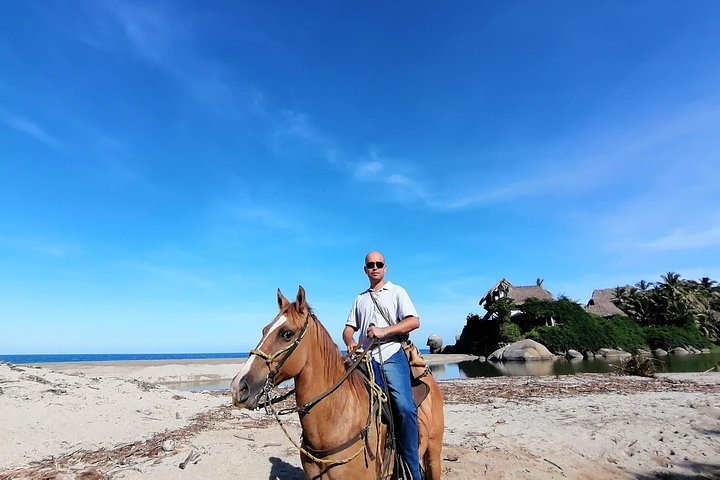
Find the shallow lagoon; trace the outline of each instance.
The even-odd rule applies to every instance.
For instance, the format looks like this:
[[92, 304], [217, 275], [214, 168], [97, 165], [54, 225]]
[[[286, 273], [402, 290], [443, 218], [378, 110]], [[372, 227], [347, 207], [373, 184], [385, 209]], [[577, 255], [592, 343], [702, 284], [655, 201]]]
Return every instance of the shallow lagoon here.
[[[432, 365], [431, 370], [438, 380], [464, 378], [505, 376], [529, 376], [562, 375], [581, 373], [610, 373], [615, 371], [615, 367], [621, 363], [621, 359], [596, 359], [579, 359], [575, 360], [559, 359], [552, 361], [526, 362], [490, 362], [468, 361], [456, 363]], [[686, 372], [701, 372], [709, 370], [720, 362], [720, 353], [716, 352], [711, 354], [671, 355], [655, 359], [658, 371], [671, 373]]]
[[[437, 380], [446, 380], [464, 378], [508, 376], [526, 376], [569, 375], [579, 373], [612, 373], [622, 360], [616, 359], [611, 360], [601, 359], [580, 359], [574, 360], [558, 359], [553, 361], [531, 362], [490, 362], [468, 361], [431, 365], [430, 369]], [[720, 362], [720, 352], [706, 354], [698, 354], [683, 356], [669, 355], [656, 360], [659, 372], [701, 372], [709, 370]], [[215, 380], [205, 382], [188, 382], [168, 384], [172, 388], [188, 391], [213, 390], [229, 390], [229, 382], [219, 383]]]

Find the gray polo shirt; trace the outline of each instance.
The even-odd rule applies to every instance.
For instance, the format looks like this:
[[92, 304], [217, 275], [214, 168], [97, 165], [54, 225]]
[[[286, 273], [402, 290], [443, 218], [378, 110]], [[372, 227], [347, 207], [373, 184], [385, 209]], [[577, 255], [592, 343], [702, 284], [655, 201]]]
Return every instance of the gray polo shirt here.
[[[378, 292], [374, 292], [369, 288], [357, 296], [351, 308], [346, 324], [360, 332], [359, 344], [362, 344], [366, 337], [366, 333], [371, 324], [381, 327], [390, 326], [378, 309], [370, 296], [374, 295], [378, 304], [392, 322], [397, 323], [409, 316], [418, 316], [417, 312], [405, 289], [388, 281]], [[385, 360], [389, 358], [401, 348], [400, 342], [407, 339], [409, 335], [405, 334], [383, 339], [381, 344], [371, 349], [371, 354], [376, 361]]]

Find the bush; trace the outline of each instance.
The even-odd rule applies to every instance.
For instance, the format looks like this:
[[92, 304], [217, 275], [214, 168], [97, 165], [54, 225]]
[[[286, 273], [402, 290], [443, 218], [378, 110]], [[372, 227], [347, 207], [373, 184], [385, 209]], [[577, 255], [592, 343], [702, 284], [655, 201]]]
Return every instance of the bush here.
[[526, 338], [536, 341], [544, 345], [551, 351], [556, 353], [566, 351], [571, 348], [577, 348], [572, 338], [564, 329], [556, 327], [537, 327], [526, 333]]
[[522, 338], [521, 328], [516, 324], [511, 322], [503, 322], [500, 327], [500, 338], [502, 342], [512, 343], [518, 341]]
[[558, 300], [541, 300], [533, 298], [527, 299], [520, 308], [521, 313], [513, 318], [513, 321], [518, 324], [523, 332], [551, 324], [551, 319], [558, 323], [563, 324], [574, 321], [581, 321], [588, 318], [589, 314], [578, 304], [564, 297], [562, 297]]
[[654, 349], [659, 348], [666, 350], [677, 347], [692, 346], [698, 348], [710, 348], [712, 344], [709, 339], [701, 334], [696, 328], [692, 327], [662, 326], [649, 326], [644, 328], [645, 336], [650, 347]]
[[561, 352], [573, 349], [580, 351], [595, 351], [601, 348], [619, 348], [629, 351], [639, 348], [647, 348], [647, 344], [642, 327], [626, 317], [616, 316], [605, 319], [585, 313], [584, 315], [575, 315], [558, 327], [537, 327], [529, 332], [527, 337], [540, 342], [554, 352]]
[[606, 347], [620, 348], [626, 351], [632, 351], [642, 348], [644, 349], [648, 347], [648, 343], [645, 332], [641, 326], [631, 319], [627, 317], [617, 315], [611, 317], [599, 320], [605, 331], [605, 338], [609, 339], [610, 343]]

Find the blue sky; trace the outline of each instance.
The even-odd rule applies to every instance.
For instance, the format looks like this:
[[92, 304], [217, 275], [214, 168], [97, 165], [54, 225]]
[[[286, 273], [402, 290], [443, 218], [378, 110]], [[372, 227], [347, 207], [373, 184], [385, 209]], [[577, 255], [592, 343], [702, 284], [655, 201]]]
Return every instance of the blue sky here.
[[377, 248], [386, 254], [389, 279], [407, 288], [421, 315], [421, 329], [412, 336], [420, 345], [433, 333], [452, 343], [484, 292], [503, 276], [515, 285], [531, 285], [540, 277], [549, 291], [586, 303], [593, 289], [653, 280], [669, 270], [688, 278], [720, 278], [720, 5], [717, 1], [559, 2], [362, 2], [114, 2], [7, 1], [0, 10], [0, 353], [208, 352], [246, 351], [256, 344], [262, 327], [276, 315], [275, 291], [279, 287], [292, 299], [302, 283], [311, 304], [337, 341], [352, 300], [368, 284], [362, 270], [364, 253]]

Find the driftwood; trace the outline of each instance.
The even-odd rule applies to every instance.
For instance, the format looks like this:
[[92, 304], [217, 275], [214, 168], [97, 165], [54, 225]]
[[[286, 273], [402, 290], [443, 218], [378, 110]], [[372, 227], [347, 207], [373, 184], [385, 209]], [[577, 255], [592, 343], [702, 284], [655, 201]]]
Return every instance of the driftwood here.
[[184, 461], [179, 464], [179, 468], [181, 469], [185, 469], [188, 464], [191, 463], [197, 463], [197, 461], [199, 461], [200, 456], [200, 452], [194, 448], [193, 448], [188, 455]]

